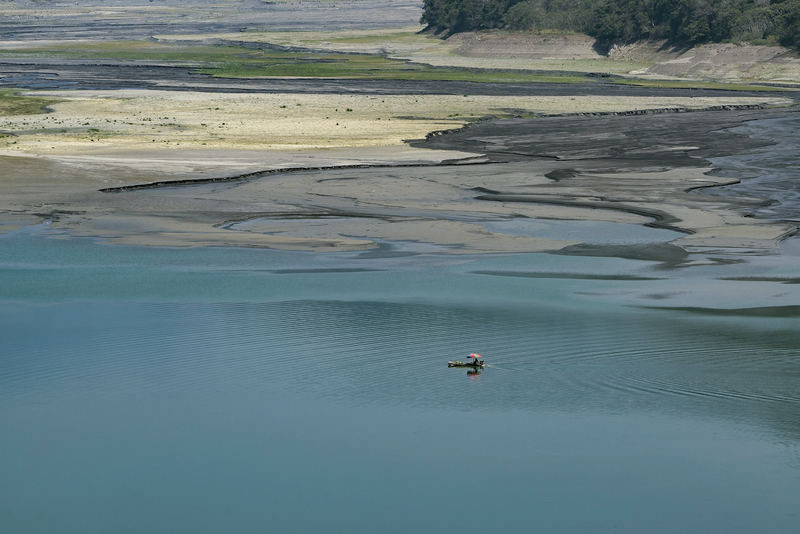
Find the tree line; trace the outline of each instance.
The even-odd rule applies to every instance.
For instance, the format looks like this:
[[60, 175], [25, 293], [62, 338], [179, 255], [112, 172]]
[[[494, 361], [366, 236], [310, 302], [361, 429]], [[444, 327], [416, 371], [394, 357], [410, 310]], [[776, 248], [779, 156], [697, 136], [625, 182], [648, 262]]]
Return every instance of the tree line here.
[[800, 50], [800, 0], [424, 0], [424, 12], [420, 21], [439, 32], [457, 33], [466, 31], [496, 28], [533, 31], [562, 31], [584, 33], [596, 38], [601, 45], [649, 39], [666, 39], [676, 43], [697, 44], [711, 42], [751, 42], [755, 44], [776, 44]]

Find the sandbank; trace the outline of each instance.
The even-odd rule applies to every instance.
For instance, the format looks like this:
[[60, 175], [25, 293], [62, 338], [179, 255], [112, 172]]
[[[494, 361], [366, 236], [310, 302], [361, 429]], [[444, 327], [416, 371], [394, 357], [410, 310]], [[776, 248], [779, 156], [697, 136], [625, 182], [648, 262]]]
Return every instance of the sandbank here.
[[[760, 95], [720, 97], [498, 96], [241, 93], [141, 90], [35, 92], [58, 100], [46, 114], [6, 117], [0, 125], [8, 133], [0, 159], [6, 171], [0, 180], [1, 208], [6, 229], [46, 219], [54, 229], [122, 244], [177, 246], [244, 246], [317, 251], [349, 251], [373, 248], [383, 241], [411, 241], [431, 244], [431, 251], [454, 253], [497, 253], [557, 250], [576, 243], [488, 231], [482, 223], [520, 217], [586, 220], [659, 225], [693, 234], [675, 243], [682, 246], [773, 248], [795, 226], [748, 219], [741, 211], [748, 202], [685, 193], [688, 189], [725, 183], [724, 179], [705, 176], [710, 168], [680, 160], [698, 149], [693, 139], [665, 144], [655, 131], [639, 152], [666, 157], [661, 168], [622, 169], [612, 173], [580, 168], [579, 162], [602, 160], [603, 143], [619, 144], [619, 128], [597, 119], [565, 134], [541, 128], [565, 120], [545, 115], [689, 110], [743, 106], [786, 106], [791, 100]], [[490, 116], [542, 116], [521, 121], [524, 134], [515, 136], [505, 127], [459, 130], [476, 118]], [[483, 144], [457, 143], [451, 146], [403, 141], [423, 138], [433, 130], [454, 130], [462, 133], [435, 138], [456, 140], [473, 132]], [[127, 190], [128, 186], [181, 180], [181, 187]], [[547, 155], [545, 137], [552, 142], [562, 136], [556, 159]], [[554, 181], [549, 174], [564, 169], [566, 161], [572, 171]], [[193, 184], [186, 181], [223, 178], [232, 181]], [[704, 125], [696, 110], [690, 123]], [[626, 141], [634, 158], [634, 142]], [[527, 155], [522, 163], [512, 155]]]
[[426, 95], [302, 94], [280, 93], [267, 94], [148, 90], [38, 91], [30, 94], [59, 100], [47, 114], [0, 117], [0, 130], [12, 135], [0, 140], [0, 154], [76, 155], [87, 151], [95, 153], [104, 149], [201, 148], [269, 150], [379, 146], [401, 146], [405, 140], [422, 138], [431, 131], [458, 128], [477, 118], [491, 116], [626, 112], [671, 108], [693, 110], [723, 106], [786, 106], [794, 102], [788, 98], [769, 96], [688, 97], [550, 96]]

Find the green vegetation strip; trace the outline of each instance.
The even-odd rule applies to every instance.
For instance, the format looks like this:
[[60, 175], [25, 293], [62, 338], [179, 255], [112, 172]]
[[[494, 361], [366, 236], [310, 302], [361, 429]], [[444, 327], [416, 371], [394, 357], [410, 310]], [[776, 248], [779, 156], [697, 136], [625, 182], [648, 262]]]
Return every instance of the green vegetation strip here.
[[222, 77], [301, 77], [324, 78], [361, 78], [407, 80], [464, 81], [502, 83], [536, 82], [555, 83], [572, 83], [592, 81], [581, 75], [564, 75], [490, 69], [471, 69], [428, 66], [390, 59], [379, 55], [294, 52], [284, 52], [268, 50], [254, 50], [236, 46], [179, 45], [135, 41], [76, 44], [67, 46], [30, 48], [23, 50], [0, 52], [0, 57], [38, 57], [83, 59], [136, 60], [156, 61], [174, 65], [183, 65], [197, 68], [196, 72]]
[[0, 116], [28, 115], [46, 113], [45, 107], [52, 104], [59, 102], [59, 100], [35, 97], [23, 96], [19, 96], [15, 90], [7, 89], [0, 89]]
[[[460, 81], [494, 83], [614, 83], [650, 87], [712, 89], [738, 91], [765, 91], [780, 92], [794, 90], [781, 87], [713, 82], [641, 80], [616, 77], [608, 78], [590, 78], [582, 74], [493, 69], [473, 69], [454, 67], [436, 67], [391, 59], [378, 55], [331, 53], [287, 52], [268, 50], [255, 50], [242, 47], [230, 46], [165, 44], [145, 41], [83, 43], [66, 46], [40, 47], [0, 52], [0, 57], [38, 57], [80, 59], [141, 60], [194, 68], [196, 72], [219, 77], [278, 77], [349, 78], [395, 80]], [[29, 97], [13, 97], [32, 100]]]

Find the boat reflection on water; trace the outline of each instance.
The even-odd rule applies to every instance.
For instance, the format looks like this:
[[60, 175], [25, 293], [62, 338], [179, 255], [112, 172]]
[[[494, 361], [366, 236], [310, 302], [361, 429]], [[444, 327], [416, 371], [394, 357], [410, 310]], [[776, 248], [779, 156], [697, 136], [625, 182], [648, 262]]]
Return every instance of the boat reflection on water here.
[[448, 367], [466, 367], [470, 369], [466, 373], [471, 379], [475, 379], [481, 375], [482, 369], [486, 367], [486, 365], [479, 354], [473, 353], [466, 357], [471, 361], [464, 362], [460, 361], [448, 361]]

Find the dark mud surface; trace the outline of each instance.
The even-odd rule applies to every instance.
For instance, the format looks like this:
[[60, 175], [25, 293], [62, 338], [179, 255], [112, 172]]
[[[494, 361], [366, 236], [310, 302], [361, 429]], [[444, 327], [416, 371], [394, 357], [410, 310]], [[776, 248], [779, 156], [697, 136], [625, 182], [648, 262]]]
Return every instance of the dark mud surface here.
[[755, 211], [754, 215], [760, 218], [789, 220], [800, 223], [800, 164], [797, 157], [800, 152], [800, 114], [794, 114], [789, 117], [749, 122], [729, 133], [748, 136], [754, 139], [764, 142], [764, 146], [743, 153], [713, 158], [712, 162], [720, 168], [719, 175], [742, 180], [739, 184], [713, 189], [710, 193], [719, 195], [748, 196], [769, 199], [774, 201]]
[[748, 135], [748, 131], [730, 129], [758, 119], [792, 117], [800, 117], [800, 112], [793, 108], [722, 111], [672, 112], [637, 115], [605, 115], [526, 118], [495, 120], [474, 123], [461, 130], [431, 137], [425, 142], [411, 143], [415, 146], [439, 149], [461, 150], [486, 154], [490, 161], [521, 161], [543, 158], [559, 163], [558, 168], [547, 175], [556, 182], [580, 172], [616, 172], [622, 170], [644, 170], [651, 171], [679, 167], [709, 167], [709, 159], [775, 144], [773, 139]]
[[[218, 92], [308, 93], [315, 94], [448, 94], [527, 96], [627, 96], [710, 97], [763, 96], [764, 92], [702, 89], [647, 88], [600, 82], [590, 76], [585, 83], [481, 83], [453, 81], [281, 78], [222, 78], [196, 72], [196, 68], [159, 65], [149, 62], [102, 60], [77, 60], [40, 58], [1, 58], [0, 63], [0, 87], [28, 89], [112, 89], [137, 88]], [[775, 96], [800, 99], [800, 95], [782, 91]]]

